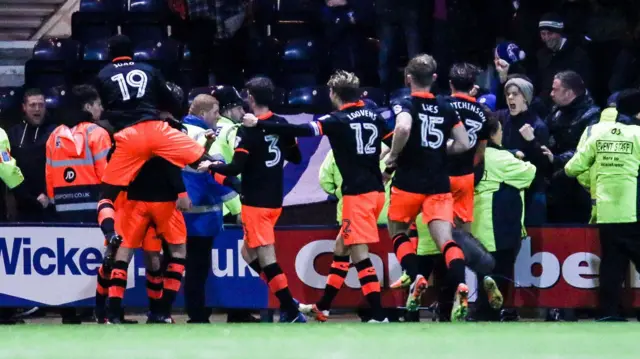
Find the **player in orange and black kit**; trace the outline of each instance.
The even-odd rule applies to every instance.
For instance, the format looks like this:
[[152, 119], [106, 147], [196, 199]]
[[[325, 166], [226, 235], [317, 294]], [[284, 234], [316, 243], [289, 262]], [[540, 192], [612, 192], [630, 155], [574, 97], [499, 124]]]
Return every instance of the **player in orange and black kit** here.
[[[162, 158], [153, 158], [145, 163], [140, 172], [128, 187], [126, 200], [118, 201], [117, 216], [122, 219], [115, 225], [124, 240], [116, 252], [110, 281], [107, 319], [110, 324], [121, 324], [121, 304], [126, 287], [128, 266], [135, 249], [142, 247], [149, 229], [154, 228], [157, 238], [168, 243], [169, 252], [165, 254], [168, 265], [163, 274], [156, 264], [157, 271], [147, 272], [147, 289], [151, 300], [148, 323], [171, 323], [171, 307], [180, 288], [184, 271], [186, 252], [186, 228], [183, 216], [179, 209], [187, 209], [190, 205], [182, 179], [181, 169]], [[155, 246], [145, 250], [159, 253], [161, 248], [160, 241], [148, 243]]]
[[458, 113], [469, 137], [470, 149], [463, 153], [450, 156], [448, 163], [451, 188], [454, 201], [454, 212], [456, 223], [456, 227], [470, 233], [473, 219], [474, 187], [474, 166], [483, 159], [488, 137], [487, 131], [484, 125], [487, 119], [483, 109], [470, 94], [474, 87], [476, 75], [480, 71], [474, 66], [467, 63], [459, 63], [453, 65], [450, 70], [449, 77], [452, 94], [448, 100], [451, 105]]
[[[199, 170], [210, 170], [213, 174], [218, 173], [228, 176], [236, 176], [241, 174], [241, 198], [242, 208], [241, 215], [244, 232], [244, 240], [243, 257], [257, 273], [264, 273], [270, 289], [279, 300], [287, 321], [303, 322], [307, 319], [299, 312], [298, 307], [290, 292], [286, 277], [276, 260], [274, 227], [282, 211], [283, 195], [283, 174], [284, 160], [297, 164], [301, 162], [301, 155], [294, 137], [263, 133], [262, 129], [241, 127], [236, 134], [236, 149], [231, 163], [227, 164], [205, 161], [200, 164]], [[268, 107], [273, 100], [274, 86], [270, 79], [258, 76], [247, 83], [248, 101], [252, 112], [262, 121], [270, 123], [287, 123], [285, 119], [273, 114]]]
[[173, 128], [160, 118], [160, 111], [181, 112], [181, 103], [174, 93], [180, 88], [169, 86], [159, 71], [150, 65], [133, 61], [133, 47], [130, 39], [123, 35], [117, 35], [108, 40], [109, 53], [112, 63], [106, 66], [99, 72], [96, 87], [100, 93], [105, 110], [105, 117], [116, 131], [114, 137], [116, 148], [103, 176], [103, 189], [98, 206], [98, 222], [105, 236], [110, 243], [112, 248], [116, 248], [121, 240], [115, 231], [113, 202], [123, 187], [129, 185], [146, 161], [154, 156], [161, 157], [181, 168], [187, 165], [197, 166], [201, 159], [207, 158], [204, 148], [183, 133]]
[[[424, 222], [429, 224], [431, 236], [444, 255], [448, 267], [458, 287], [456, 294], [456, 319], [463, 320], [467, 314], [467, 302], [468, 290], [465, 284], [465, 260], [461, 249], [452, 239], [453, 211], [453, 201], [448, 172], [448, 154], [462, 153], [470, 149], [468, 135], [454, 109], [443, 98], [436, 98], [429, 90], [436, 77], [437, 64], [430, 55], [419, 55], [412, 59], [405, 69], [405, 80], [411, 89], [411, 98], [391, 105], [396, 117], [396, 124], [391, 149], [386, 161], [385, 174], [395, 171], [392, 184], [388, 228], [394, 244], [394, 250], [402, 266], [412, 280], [407, 306], [408, 311], [417, 311], [421, 297], [428, 285], [427, 281], [418, 271], [417, 256], [408, 236], [408, 231], [411, 223], [421, 211]], [[448, 143], [450, 137], [453, 141]]]
[[329, 274], [323, 296], [317, 304], [301, 304], [299, 308], [305, 314], [313, 314], [318, 321], [326, 321], [333, 300], [344, 283], [349, 267], [350, 256], [358, 272], [362, 291], [370, 305], [373, 315], [371, 322], [387, 322], [381, 306], [380, 283], [369, 256], [368, 245], [379, 242], [377, 220], [385, 203], [384, 187], [379, 163], [382, 139], [391, 137], [391, 133], [386, 129], [385, 120], [375, 112], [365, 107], [364, 102], [360, 100], [359, 79], [353, 73], [338, 71], [329, 79], [330, 97], [338, 111], [320, 118], [315, 122], [297, 125], [267, 121], [260, 121], [250, 115], [245, 116], [244, 125], [250, 126], [283, 136], [317, 136], [326, 135], [329, 139], [339, 170], [343, 178], [342, 190], [343, 198], [343, 223], [337, 239], [333, 262]]

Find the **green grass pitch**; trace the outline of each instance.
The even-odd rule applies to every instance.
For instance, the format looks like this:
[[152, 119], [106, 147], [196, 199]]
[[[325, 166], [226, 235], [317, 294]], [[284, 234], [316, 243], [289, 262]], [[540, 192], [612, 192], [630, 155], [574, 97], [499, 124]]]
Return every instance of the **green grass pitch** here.
[[266, 324], [156, 325], [97, 326], [25, 325], [0, 328], [0, 359], [183, 359], [359, 359], [432, 358], [436, 359], [461, 358], [485, 359], [520, 358], [553, 359], [639, 358], [637, 342], [640, 334], [638, 323], [604, 323], [583, 322], [579, 323], [502, 323], [480, 324], [469, 323], [453, 324], [436, 323], [378, 324], [352, 323]]

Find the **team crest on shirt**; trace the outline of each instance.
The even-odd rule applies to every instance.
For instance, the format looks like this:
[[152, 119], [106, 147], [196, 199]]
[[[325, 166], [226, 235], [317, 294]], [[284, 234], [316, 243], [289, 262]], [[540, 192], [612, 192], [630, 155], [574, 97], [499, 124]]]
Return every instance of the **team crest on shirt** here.
[[0, 163], [5, 162], [9, 162], [11, 159], [11, 157], [8, 151], [0, 151]]
[[394, 105], [392, 108], [395, 115], [397, 115], [401, 113], [402, 111], [402, 106], [398, 105]]

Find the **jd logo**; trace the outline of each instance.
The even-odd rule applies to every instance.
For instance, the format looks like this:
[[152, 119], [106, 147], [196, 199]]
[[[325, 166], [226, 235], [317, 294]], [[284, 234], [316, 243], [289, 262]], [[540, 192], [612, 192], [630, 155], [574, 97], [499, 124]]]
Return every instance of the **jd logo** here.
[[66, 168], [64, 171], [64, 179], [67, 183], [71, 183], [72, 182], [76, 179], [76, 175], [75, 171], [71, 168]]

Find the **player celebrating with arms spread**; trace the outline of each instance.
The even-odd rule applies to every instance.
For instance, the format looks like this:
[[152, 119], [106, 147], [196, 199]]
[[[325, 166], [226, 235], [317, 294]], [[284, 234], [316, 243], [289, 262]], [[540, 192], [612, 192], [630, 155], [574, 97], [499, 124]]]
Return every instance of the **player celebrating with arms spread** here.
[[[405, 69], [405, 80], [411, 89], [411, 98], [391, 106], [396, 116], [396, 124], [390, 153], [386, 161], [387, 166], [386, 173], [396, 171], [392, 184], [388, 228], [394, 244], [394, 250], [400, 263], [412, 280], [407, 306], [408, 311], [417, 311], [421, 296], [426, 289], [428, 284], [425, 278], [419, 274], [416, 254], [407, 234], [411, 223], [421, 211], [424, 222], [428, 224], [432, 237], [445, 257], [447, 266], [458, 285], [451, 320], [465, 320], [467, 313], [467, 304], [468, 289], [465, 283], [465, 260], [462, 250], [452, 239], [453, 209], [453, 200], [447, 167], [447, 155], [466, 152], [470, 147], [468, 135], [455, 110], [443, 99], [435, 97], [429, 90], [435, 80], [437, 64], [433, 57], [424, 54], [417, 56], [410, 61]], [[450, 136], [454, 141], [448, 144]]]
[[[241, 216], [244, 233], [243, 257], [257, 273], [264, 273], [270, 289], [280, 301], [281, 308], [286, 314], [286, 320], [294, 322], [306, 322], [305, 316], [299, 312], [298, 305], [291, 295], [286, 277], [276, 260], [274, 227], [282, 211], [283, 195], [283, 174], [284, 160], [297, 164], [301, 162], [301, 155], [294, 137], [269, 134], [260, 129], [241, 127], [236, 136], [236, 149], [231, 163], [223, 164], [219, 162], [203, 161], [198, 170], [210, 170], [212, 174], [219, 173], [226, 176], [236, 176], [241, 174], [242, 202]], [[245, 86], [248, 92], [248, 99], [252, 112], [264, 123], [287, 123], [285, 119], [273, 114], [268, 107], [273, 100], [274, 86], [270, 78], [258, 77], [249, 81]]]
[[386, 130], [384, 119], [370, 109], [366, 108], [364, 102], [360, 100], [359, 79], [353, 73], [338, 71], [328, 81], [331, 101], [338, 111], [322, 117], [316, 122], [298, 125], [275, 123], [260, 121], [254, 116], [245, 115], [244, 126], [255, 126], [268, 132], [291, 136], [314, 136], [327, 135], [334, 153], [336, 163], [343, 178], [342, 190], [343, 196], [343, 223], [336, 242], [333, 261], [323, 296], [317, 304], [300, 306], [301, 312], [312, 313], [318, 321], [326, 321], [331, 304], [345, 280], [349, 267], [349, 255], [357, 268], [362, 291], [373, 311], [373, 319], [369, 322], [387, 322], [381, 307], [380, 282], [369, 256], [368, 244], [379, 242], [377, 219], [385, 204], [385, 196], [379, 162], [382, 139], [390, 137], [390, 132]]

